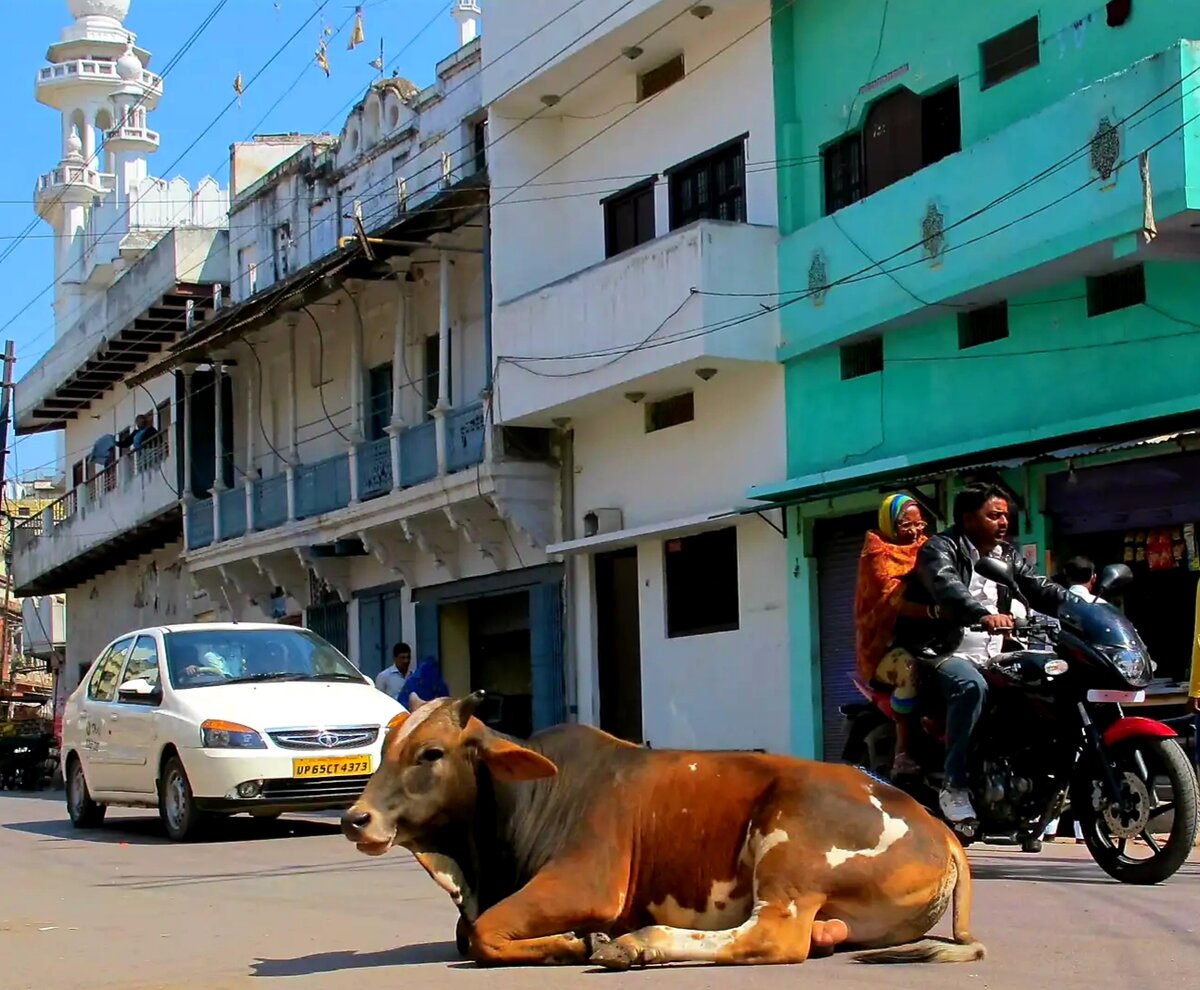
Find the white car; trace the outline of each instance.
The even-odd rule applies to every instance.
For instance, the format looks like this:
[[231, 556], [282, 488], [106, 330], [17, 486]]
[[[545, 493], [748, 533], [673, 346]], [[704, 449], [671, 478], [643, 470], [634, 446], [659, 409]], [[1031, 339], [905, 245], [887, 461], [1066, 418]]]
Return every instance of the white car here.
[[243, 623], [193, 623], [130, 631], [107, 646], [65, 704], [61, 756], [69, 815], [76, 828], [100, 826], [108, 806], [157, 807], [169, 837], [177, 842], [192, 837], [208, 817], [243, 812], [270, 818], [286, 812], [345, 808], [354, 802], [377, 765], [388, 725], [405, 707], [383, 693], [328, 642], [306, 629], [284, 625]]

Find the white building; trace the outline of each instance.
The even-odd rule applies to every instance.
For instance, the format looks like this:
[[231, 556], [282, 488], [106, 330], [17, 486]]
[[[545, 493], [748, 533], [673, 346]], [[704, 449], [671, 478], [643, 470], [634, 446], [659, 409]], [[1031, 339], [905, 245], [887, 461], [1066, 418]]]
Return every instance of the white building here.
[[[228, 277], [227, 230], [228, 193], [209, 177], [193, 188], [181, 179], [166, 180], [149, 177], [147, 159], [159, 146], [159, 136], [146, 122], [163, 95], [162, 79], [149, 70], [150, 57], [124, 25], [129, 0], [68, 0], [73, 22], [50, 48], [36, 79], [37, 100], [62, 114], [62, 138], [57, 165], [36, 180], [36, 209], [55, 235], [55, 342], [14, 391], [16, 433], [58, 432], [68, 494], [15, 528], [13, 566], [17, 595], [47, 602], [50, 639], [60, 635], [51, 597], [67, 593], [71, 632], [60, 689], [69, 691], [102, 645], [125, 628], [151, 622], [190, 619], [193, 608], [192, 588], [178, 559], [182, 550], [175, 429], [177, 396], [172, 378], [156, 378], [133, 390], [121, 383], [212, 311], [215, 290]], [[158, 433], [135, 451], [127, 442], [139, 414], [149, 416]]]
[[722, 293], [759, 293], [769, 305], [777, 286], [777, 210], [769, 0], [586, 0], [491, 0], [487, 13], [483, 90], [489, 113], [494, 295], [495, 421], [506, 426], [559, 429], [565, 441], [564, 537], [547, 549], [568, 563], [570, 649], [579, 719], [657, 747], [789, 749], [785, 541], [778, 512], [743, 515], [744, 493], [755, 478], [779, 476], [785, 467], [782, 369], [775, 362], [779, 322], [771, 312], [743, 321], [748, 299]]
[[562, 564], [549, 561], [544, 547], [557, 539], [558, 471], [550, 428], [498, 429], [491, 410], [488, 204], [485, 119], [480, 88], [481, 46], [471, 4], [459, 4], [463, 45], [437, 65], [436, 80], [423, 91], [395, 76], [373, 84], [337, 136], [276, 135], [233, 147], [229, 285], [233, 302], [133, 381], [178, 368], [185, 384], [185, 518], [187, 566], [219, 613], [303, 623], [324, 635], [370, 675], [391, 663], [393, 644], [408, 643], [417, 659], [435, 657], [452, 691], [484, 688], [493, 699], [481, 717], [519, 734], [564, 719]]

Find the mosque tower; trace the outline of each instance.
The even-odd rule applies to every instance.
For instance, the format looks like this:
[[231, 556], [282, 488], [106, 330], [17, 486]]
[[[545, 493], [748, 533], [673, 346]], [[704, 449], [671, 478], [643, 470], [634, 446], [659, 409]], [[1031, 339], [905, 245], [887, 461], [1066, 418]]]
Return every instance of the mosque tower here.
[[75, 21], [47, 51], [48, 65], [39, 70], [36, 83], [37, 101], [61, 112], [61, 156], [57, 167], [38, 178], [35, 196], [36, 210], [56, 235], [54, 308], [58, 336], [67, 330], [90, 304], [99, 299], [124, 267], [119, 264], [85, 264], [85, 249], [105, 232], [88, 228], [94, 213], [102, 209], [117, 222], [104, 241], [113, 245], [111, 261], [118, 261], [120, 238], [129, 230], [128, 205], [148, 173], [147, 156], [159, 148], [159, 135], [147, 127], [147, 117], [162, 97], [162, 78], [149, 71], [150, 53], [135, 46], [135, 36], [124, 27], [131, 0], [68, 0], [67, 6]]

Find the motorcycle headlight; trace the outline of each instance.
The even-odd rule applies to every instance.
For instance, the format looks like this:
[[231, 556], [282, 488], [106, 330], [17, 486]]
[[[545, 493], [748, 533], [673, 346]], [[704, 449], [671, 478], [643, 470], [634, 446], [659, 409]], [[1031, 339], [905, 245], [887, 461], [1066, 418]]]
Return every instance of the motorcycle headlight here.
[[1120, 674], [1131, 683], [1138, 684], [1148, 679], [1149, 671], [1149, 659], [1143, 651], [1125, 647], [1099, 647], [1098, 650], [1112, 662]]
[[240, 724], [219, 720], [207, 720], [201, 725], [202, 744], [204, 748], [265, 749], [267, 744], [256, 730]]

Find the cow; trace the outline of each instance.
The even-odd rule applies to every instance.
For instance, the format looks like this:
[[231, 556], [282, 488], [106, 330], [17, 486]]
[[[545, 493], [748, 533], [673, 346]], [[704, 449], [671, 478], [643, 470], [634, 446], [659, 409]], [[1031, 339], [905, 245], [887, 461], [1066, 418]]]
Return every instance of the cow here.
[[[380, 856], [396, 845], [408, 849], [459, 909], [459, 950], [479, 965], [589, 962], [612, 970], [662, 963], [787, 964], [844, 949], [859, 949], [856, 959], [868, 963], [965, 962], [985, 958], [985, 947], [970, 934], [971, 878], [963, 848], [950, 830], [905, 793], [852, 767], [763, 753], [656, 750], [632, 744], [591, 727], [571, 723], [537, 732], [525, 743], [492, 730], [473, 715], [485, 695], [480, 693], [415, 704], [388, 725], [379, 766], [341, 820], [342, 833], [365, 855]], [[925, 938], [953, 902], [953, 941]]]

